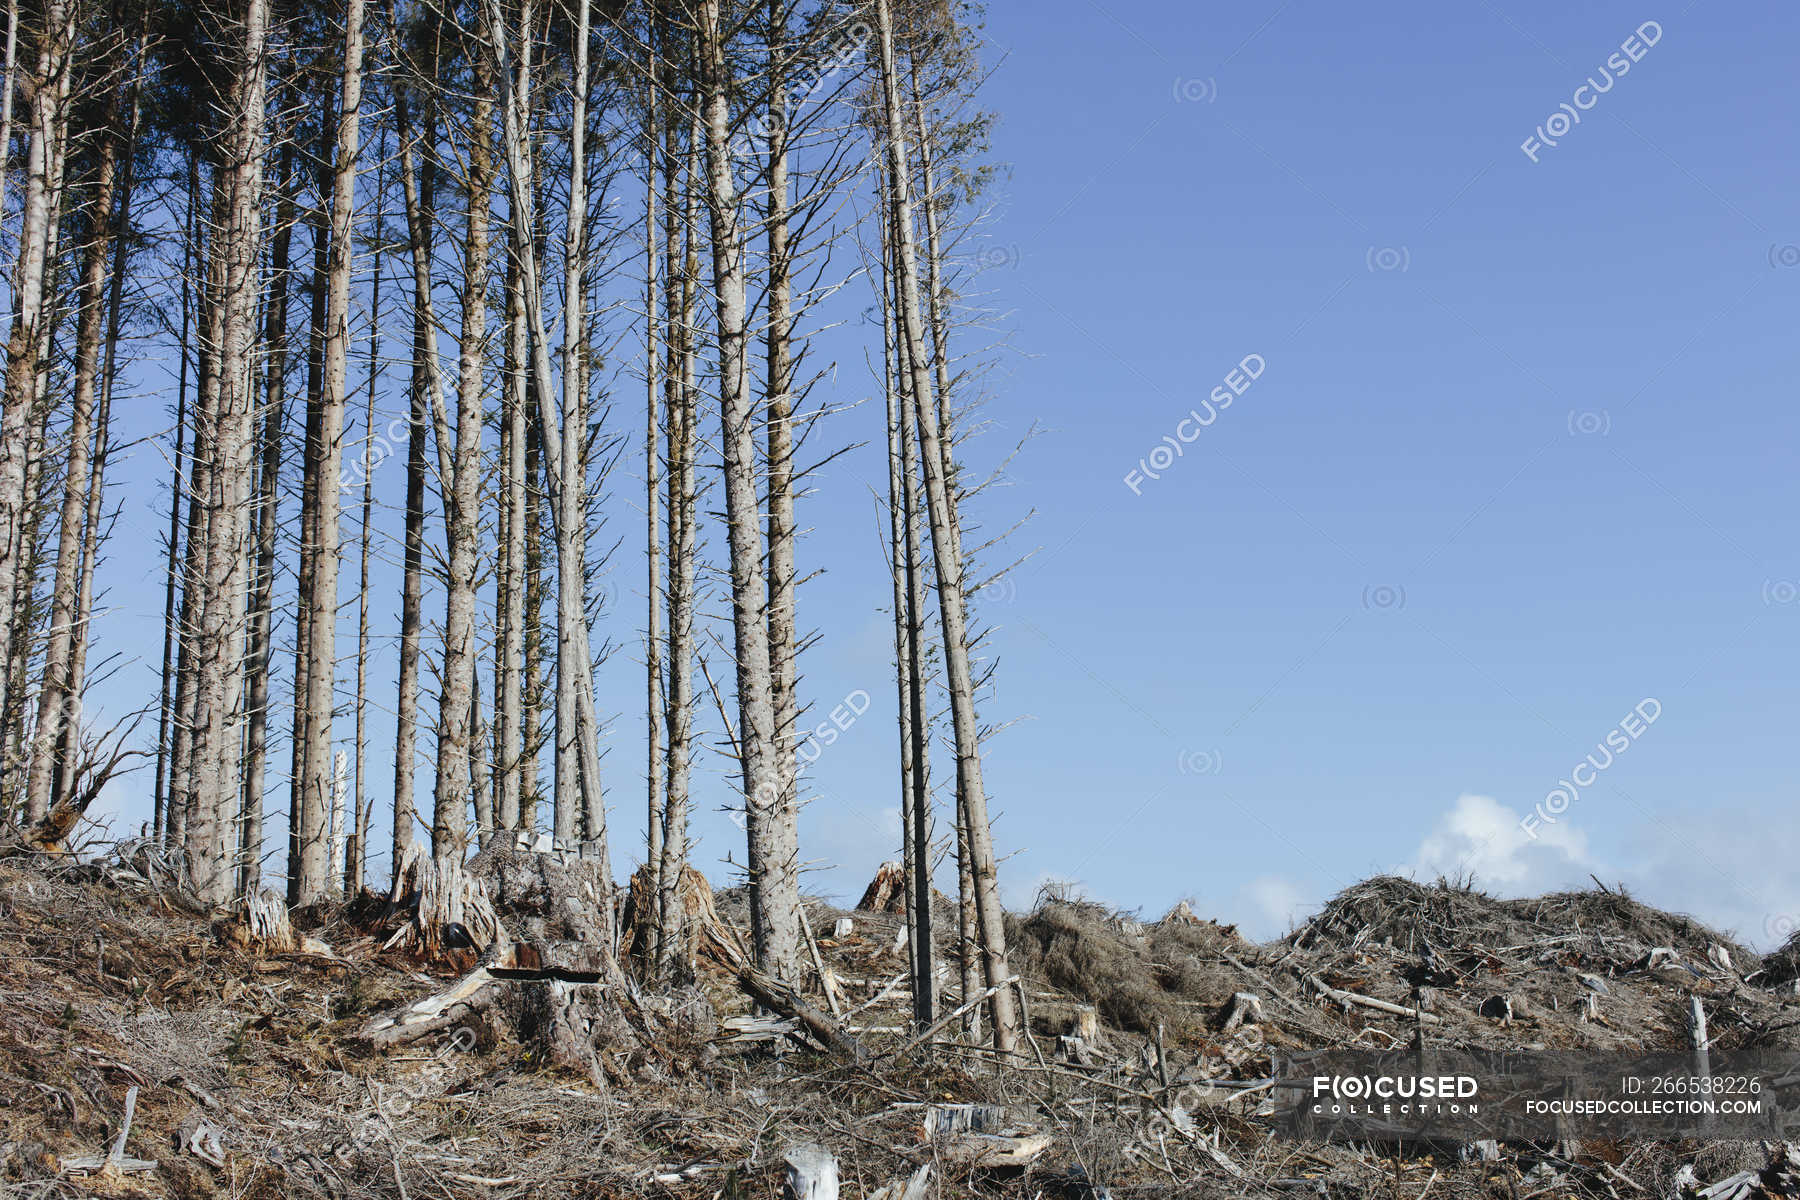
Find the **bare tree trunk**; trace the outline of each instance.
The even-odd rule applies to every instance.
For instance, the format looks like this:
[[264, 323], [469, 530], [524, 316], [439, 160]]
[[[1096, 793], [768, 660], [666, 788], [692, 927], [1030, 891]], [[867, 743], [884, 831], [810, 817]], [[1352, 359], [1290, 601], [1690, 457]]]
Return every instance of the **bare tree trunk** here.
[[917, 992], [919, 949], [918, 927], [915, 918], [914, 869], [915, 848], [911, 816], [915, 771], [912, 699], [914, 674], [911, 644], [912, 613], [908, 586], [907, 513], [903, 505], [900, 429], [904, 404], [897, 395], [899, 374], [894, 365], [895, 342], [890, 287], [882, 283], [882, 306], [884, 337], [884, 392], [886, 401], [888, 457], [889, 556], [892, 590], [901, 790], [900, 816], [908, 925], [908, 967], [916, 998]]
[[900, 671], [903, 799], [902, 805], [914, 1019], [922, 1029], [935, 1018], [931, 864], [930, 716], [925, 693], [925, 650], [923, 632], [925, 601], [917, 487], [918, 463], [911, 420], [912, 384], [904, 343], [896, 335], [896, 314], [900, 299], [892, 252], [895, 215], [890, 184], [884, 184], [882, 211], [887, 270], [883, 295], [884, 337], [890, 349], [886, 359], [891, 377], [890, 485], [897, 650]]
[[501, 421], [501, 485], [499, 489], [499, 558], [497, 612], [500, 634], [497, 647], [496, 794], [497, 824], [505, 831], [520, 828], [524, 747], [522, 743], [523, 703], [525, 576], [525, 482], [528, 342], [523, 293], [525, 284], [514, 232], [508, 261], [506, 326], [507, 334], [505, 387]]
[[74, 12], [67, 0], [48, 0], [44, 8], [36, 68], [31, 80], [32, 121], [27, 153], [27, 174], [15, 272], [13, 324], [8, 342], [3, 411], [0, 415], [0, 664], [9, 664], [0, 681], [0, 711], [11, 713], [19, 708], [10, 666], [15, 654], [19, 625], [16, 614], [23, 562], [28, 551], [25, 528], [28, 503], [27, 465], [30, 418], [36, 406], [46, 329], [46, 280], [54, 254], [54, 215], [59, 203], [59, 178], [65, 106], [70, 89]]
[[664, 251], [659, 242], [658, 165], [661, 159], [659, 75], [661, 28], [652, 31], [646, 97], [645, 152], [645, 370], [646, 404], [645, 416], [646, 622], [644, 638], [646, 686], [646, 861], [651, 877], [651, 896], [661, 896], [658, 878], [662, 865], [663, 827], [663, 767], [662, 730], [664, 690], [662, 674], [661, 582], [662, 530], [660, 518], [661, 461], [659, 457], [659, 429], [663, 422], [659, 391], [659, 257]]
[[[960, 547], [951, 542], [955, 497], [947, 478], [938, 411], [932, 400], [932, 384], [924, 349], [905, 124], [902, 118], [894, 60], [893, 36], [887, 0], [875, 0], [875, 24], [880, 46], [883, 100], [890, 170], [895, 196], [895, 258], [901, 295], [899, 329], [912, 376], [913, 408], [921, 445], [937, 581], [946, 678], [957, 756], [958, 786], [968, 831], [977, 913], [981, 929], [988, 987], [995, 987], [1009, 978], [1004, 915], [1000, 902], [979, 749], [979, 733], [969, 655]], [[996, 1051], [1011, 1053], [1021, 1033], [1016, 995], [1010, 988], [1000, 986], [989, 1001]]]
[[[413, 827], [416, 811], [414, 786], [423, 603], [423, 568], [427, 443], [431, 422], [431, 401], [435, 394], [436, 332], [429, 318], [429, 305], [414, 305], [406, 488], [394, 786], [390, 867], [396, 875], [414, 840]], [[429, 105], [425, 114], [424, 153], [415, 194], [410, 195], [407, 213], [416, 266], [422, 267], [435, 234], [436, 121]], [[397, 123], [405, 154], [406, 190], [413, 193], [414, 179], [403, 91], [397, 102]], [[422, 284], [428, 293], [430, 284], [428, 268]]]
[[[589, 16], [587, 0], [578, 0], [576, 20], [576, 54], [572, 82], [569, 215], [565, 223], [565, 251], [563, 411], [559, 422], [554, 401], [549, 351], [537, 287], [526, 286], [525, 297], [532, 366], [550, 502], [558, 542], [559, 679], [558, 750], [571, 756], [580, 795], [564, 795], [566, 767], [559, 767], [556, 827], [559, 840], [575, 837], [578, 815], [584, 823], [581, 852], [601, 862], [600, 878], [609, 878], [598, 752], [598, 724], [592, 680], [593, 665], [585, 609], [585, 446], [587, 438], [581, 360], [585, 352], [583, 284], [585, 185], [585, 143]], [[537, 278], [537, 253], [533, 231], [532, 173], [526, 151], [528, 111], [520, 77], [509, 68], [508, 38], [499, 0], [487, 0], [489, 36], [498, 56], [504, 92], [504, 140], [510, 184], [510, 206], [528, 281]], [[562, 691], [564, 672], [574, 694], [565, 708]], [[564, 741], [572, 728], [573, 744]]]
[[153, 838], [161, 844], [170, 820], [174, 746], [180, 735], [176, 714], [175, 679], [176, 645], [185, 644], [177, 617], [178, 584], [181, 578], [182, 510], [186, 483], [189, 372], [193, 299], [193, 275], [199, 231], [199, 198], [198, 155], [190, 150], [181, 289], [181, 340], [179, 350], [176, 426], [166, 550], [167, 557], [157, 759], [153, 799]]
[[[315, 804], [324, 812], [332, 779], [332, 744], [325, 732], [332, 729], [334, 713], [343, 441], [348, 394], [347, 369], [350, 338], [350, 285], [354, 251], [355, 189], [361, 125], [361, 61], [363, 53], [363, 0], [346, 0], [342, 73], [333, 162], [323, 388], [320, 398], [320, 457], [315, 505], [314, 548], [310, 593], [302, 600], [302, 619], [308, 623], [307, 650], [311, 665], [306, 677], [307, 743], [300, 765], [303, 815]], [[318, 839], [302, 838], [298, 892], [300, 904], [313, 903], [328, 891], [336, 863]]]
[[[352, 824], [344, 871], [344, 893], [354, 898], [365, 883], [372, 801], [367, 789], [367, 710], [370, 639], [369, 606], [373, 500], [373, 473], [372, 452], [376, 414], [376, 397], [380, 372], [381, 280], [380, 249], [375, 250], [373, 263], [365, 411], [360, 524], [360, 565], [358, 595], [358, 630], [354, 710], [355, 726], [355, 749]], [[378, 179], [374, 226], [378, 246], [384, 225], [381, 187]]]
[[521, 740], [522, 746], [521, 788], [519, 828], [536, 833], [540, 794], [539, 758], [543, 739], [542, 726], [544, 686], [543, 652], [545, 639], [542, 618], [544, 603], [542, 492], [538, 484], [542, 471], [542, 448], [537, 422], [527, 418], [524, 423], [524, 520], [523, 569], [524, 618], [522, 627], [524, 650], [524, 673]]
[[[313, 781], [307, 766], [311, 745], [321, 736], [328, 750], [333, 738], [329, 720], [322, 732], [314, 729], [309, 677], [318, 667], [311, 650], [312, 623], [303, 611], [296, 611], [294, 639], [293, 696], [293, 726], [290, 742], [290, 806], [287, 899], [291, 907], [303, 903], [303, 858], [312, 857], [317, 874], [311, 886], [321, 895], [330, 856], [325, 844], [329, 814], [322, 792], [323, 784]], [[303, 610], [313, 594], [318, 542], [318, 493], [322, 487], [324, 359], [327, 326], [329, 231], [320, 208], [314, 205], [307, 214], [312, 247], [305, 423], [302, 454], [302, 483], [297, 580], [297, 609]]]
[[[908, 698], [914, 765], [911, 802], [908, 817], [915, 854], [912, 866], [916, 909], [914, 920], [918, 933], [918, 978], [915, 990], [915, 1016], [928, 1025], [935, 1017], [934, 984], [935, 976], [931, 864], [934, 838], [929, 757], [931, 718], [926, 692], [925, 664], [927, 659], [924, 631], [926, 591], [921, 541], [918, 459], [912, 422], [902, 420], [900, 430], [905, 551], [905, 577], [908, 591], [907, 632], [911, 672]], [[898, 347], [897, 362], [906, 363], [905, 346]], [[902, 387], [909, 402], [913, 398], [910, 387]]]
[[481, 700], [480, 672], [472, 672], [469, 721], [471, 751], [469, 766], [470, 773], [469, 784], [480, 848], [485, 849], [492, 843], [497, 831], [489, 775], [489, 760], [485, 750], [489, 732]]
[[466, 852], [472, 745], [471, 717], [476, 659], [474, 641], [483, 384], [491, 191], [494, 184], [492, 74], [486, 55], [477, 50], [477, 82], [468, 152], [467, 207], [456, 419], [453, 448], [447, 446], [444, 423], [438, 423], [439, 458], [451, 460], [444, 472], [448, 572], [442, 694], [439, 720], [433, 836], [434, 861], [440, 878], [459, 868]]
[[[179, 648], [174, 708], [175, 736], [171, 752], [171, 780], [165, 837], [170, 845], [185, 849], [187, 822], [193, 807], [196, 777], [195, 745], [199, 711], [200, 617], [204, 603], [207, 544], [206, 505], [212, 489], [219, 329], [219, 259], [212, 249], [213, 235], [207, 235], [194, 262], [199, 271], [195, 394], [190, 408], [192, 450], [188, 478], [188, 508], [182, 560], [182, 600], [178, 620]], [[208, 183], [210, 218], [196, 220], [200, 227], [209, 231], [221, 225], [223, 174], [214, 168]], [[189, 181], [198, 186], [198, 172], [193, 172]]]
[[208, 517], [206, 600], [200, 633], [202, 647], [200, 705], [205, 718], [196, 722], [198, 781], [193, 817], [187, 830], [188, 862], [197, 895], [206, 903], [224, 904], [237, 882], [230, 862], [235, 844], [225, 823], [238, 804], [242, 787], [239, 724], [241, 718], [246, 615], [248, 482], [252, 475], [252, 431], [251, 350], [254, 340], [260, 230], [269, 0], [247, 0], [243, 56], [236, 96], [229, 180], [229, 218], [215, 249], [221, 260], [219, 379], [212, 510]]
[[83, 271], [79, 286], [74, 381], [53, 581], [50, 600], [50, 622], [42, 666], [42, 681], [27, 777], [25, 818], [30, 825], [44, 820], [55, 800], [54, 786], [59, 777], [58, 756], [66, 726], [78, 722], [79, 693], [72, 690], [71, 665], [78, 636], [78, 592], [81, 553], [92, 478], [92, 439], [105, 313], [105, 298], [119, 143], [112, 130], [102, 132], [92, 189], [88, 199]]
[[[50, 461], [49, 397], [40, 391], [27, 434], [26, 501], [21, 539], [22, 550], [14, 600], [14, 616], [18, 634], [13, 640], [11, 659], [4, 665], [10, 682], [7, 707], [0, 709], [0, 747], [4, 747], [7, 763], [25, 763], [28, 753], [26, 709], [31, 696], [32, 669], [40, 649], [47, 612], [39, 584], [48, 547], [58, 473]], [[23, 772], [0, 778], [0, 805], [11, 820], [22, 815], [25, 804]], [[54, 324], [55, 312], [47, 318]]]
[[10, 151], [14, 128], [14, 101], [18, 80], [17, 68], [18, 32], [20, 11], [18, 0], [9, 0], [7, 7], [7, 30], [5, 43], [3, 76], [0, 80], [0, 88], [4, 89], [0, 96], [0, 147], [7, 147], [7, 153], [0, 155], [0, 197], [6, 197], [6, 176], [11, 157]]
[[[111, 261], [103, 360], [100, 365], [99, 404], [94, 425], [94, 442], [81, 565], [76, 604], [76, 627], [80, 632], [74, 643], [69, 666], [69, 694], [79, 703], [85, 691], [90, 629], [94, 613], [94, 585], [100, 547], [106, 472], [110, 456], [110, 422], [123, 310], [123, 294], [130, 247], [130, 221], [135, 185], [135, 154], [141, 129], [143, 84], [149, 40], [148, 17], [146, 13], [131, 65], [130, 110], [120, 154], [123, 164], [116, 208], [106, 214]], [[82, 750], [79, 721], [65, 722], [59, 758], [59, 775], [52, 793], [62, 798], [68, 794], [69, 782], [62, 774]], [[4, 182], [0, 178], [0, 195], [4, 195]], [[89, 801], [77, 800], [83, 810]], [[0, 145], [4, 145], [4, 133], [0, 131]]]
[[[927, 307], [940, 430], [940, 442], [946, 455], [945, 474], [953, 494], [958, 487], [954, 448], [956, 440], [952, 417], [952, 385], [948, 354], [948, 303], [945, 296], [934, 148], [921, 84], [917, 53], [909, 54], [908, 75], [917, 140], [922, 193], [920, 201], [926, 238], [925, 276]], [[965, 805], [959, 782], [956, 800], [956, 842], [959, 878], [958, 906], [959, 920], [958, 956], [964, 995], [972, 995], [982, 987], [974, 888]], [[964, 562], [958, 506], [951, 505], [949, 535], [956, 562]], [[972, 1007], [962, 1018], [965, 1033], [972, 1038], [979, 1035], [980, 1009]]]
[[[665, 255], [668, 322], [664, 404], [669, 424], [666, 440], [669, 462], [667, 485], [669, 654], [665, 722], [667, 732], [662, 845], [653, 956], [658, 977], [668, 978], [680, 944], [684, 910], [679, 893], [688, 858], [688, 817], [692, 730], [697, 501], [695, 483], [697, 400], [694, 318], [699, 267], [697, 158], [700, 142], [697, 117], [690, 128], [687, 148], [678, 167], [679, 130], [671, 120], [665, 132]], [[683, 201], [679, 219], [676, 206], [678, 188]], [[681, 233], [679, 268], [677, 264], [677, 232]]]
[[[585, 854], [595, 832], [590, 825], [599, 794], [597, 755], [598, 728], [591, 716], [591, 654], [585, 607], [586, 451], [588, 437], [583, 365], [586, 349], [584, 288], [585, 244], [585, 144], [587, 112], [589, 8], [587, 0], [578, 0], [574, 73], [571, 90], [569, 192], [565, 234], [563, 314], [562, 437], [558, 496], [558, 671], [558, 835], [569, 845], [579, 836]], [[520, 131], [529, 108], [529, 95], [516, 93], [514, 131]], [[572, 774], [578, 784], [564, 806], [562, 784]], [[547, 370], [540, 383], [547, 398], [549, 385]]]
[[796, 978], [800, 962], [797, 817], [780, 784], [761, 537], [758, 529], [754, 411], [748, 387], [746, 348], [747, 324], [744, 246], [736, 187], [731, 172], [729, 75], [720, 0], [701, 0], [698, 17], [699, 57], [720, 368], [720, 400], [743, 786], [745, 798], [752, 930], [757, 966], [780, 977]]
[[767, 619], [773, 719], [770, 766], [778, 798], [770, 819], [792, 830], [795, 898], [798, 904], [797, 829], [799, 806], [796, 730], [798, 719], [795, 607], [796, 601], [792, 407], [793, 366], [791, 343], [793, 325], [789, 214], [789, 160], [785, 58], [787, 51], [786, 0], [767, 0], [767, 23], [769, 176], [767, 198], [767, 316], [765, 372], [765, 403], [768, 608]]
[[277, 204], [264, 334], [266, 353], [262, 445], [256, 494], [256, 564], [252, 585], [244, 812], [239, 894], [247, 897], [259, 894], [261, 880], [262, 811], [266, 772], [273, 649], [273, 599], [278, 547], [280, 478], [285, 420], [288, 326], [292, 233], [297, 214], [291, 177], [293, 153], [291, 142], [283, 142], [278, 169], [281, 191]]

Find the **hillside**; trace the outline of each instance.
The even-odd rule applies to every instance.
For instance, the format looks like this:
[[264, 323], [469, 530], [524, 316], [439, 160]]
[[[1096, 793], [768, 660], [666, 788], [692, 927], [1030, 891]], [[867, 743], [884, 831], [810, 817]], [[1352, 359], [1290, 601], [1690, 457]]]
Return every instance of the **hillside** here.
[[[1473, 890], [1380, 877], [1350, 888], [1287, 939], [1258, 946], [1182, 907], [1154, 923], [1052, 896], [1013, 923], [1035, 1039], [1024, 1061], [996, 1069], [989, 1053], [945, 1041], [926, 1054], [905, 1052], [904, 956], [895, 915], [808, 905], [832, 996], [805, 980], [813, 1007], [841, 1006], [836, 1022], [866, 1058], [824, 1050], [791, 1022], [759, 1018], [719, 956], [700, 946], [694, 986], [658, 996], [621, 979], [605, 1010], [637, 1033], [589, 1026], [599, 1066], [591, 1074], [547, 1063], [524, 1004], [473, 1005], [427, 1037], [383, 1047], [380, 1018], [443, 991], [471, 965], [384, 950], [409, 913], [374, 896], [301, 914], [307, 948], [281, 953], [251, 948], [237, 922], [210, 922], [190, 911], [138, 845], [96, 863], [20, 858], [0, 864], [0, 1196], [766, 1197], [780, 1195], [789, 1152], [811, 1144], [836, 1156], [843, 1197], [958, 1196], [1740, 1196], [1793, 1194], [1793, 1148], [1744, 1142], [1520, 1144], [1483, 1148], [1297, 1141], [1275, 1136], [1268, 1092], [1273, 1055], [1332, 1046], [1401, 1044], [1421, 1027], [1433, 1043], [1501, 1049], [1681, 1050], [1693, 996], [1706, 1006], [1717, 1051], [1800, 1047], [1800, 1011], [1786, 958], [1761, 959], [1695, 923], [1607, 890], [1501, 902]], [[117, 1166], [105, 1168], [131, 1094], [135, 1104]], [[732, 895], [715, 898], [721, 937], [734, 938]], [[501, 980], [503, 997], [537, 982], [522, 970]], [[557, 976], [548, 993], [602, 989]], [[945, 1010], [960, 1001], [948, 971]]]

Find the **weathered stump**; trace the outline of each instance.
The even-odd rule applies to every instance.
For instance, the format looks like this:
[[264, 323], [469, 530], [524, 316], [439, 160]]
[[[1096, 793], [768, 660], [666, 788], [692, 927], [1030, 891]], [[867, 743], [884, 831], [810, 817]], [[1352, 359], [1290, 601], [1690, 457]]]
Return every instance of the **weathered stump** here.
[[[518, 1041], [543, 1065], [578, 1072], [597, 1084], [681, 1073], [710, 1055], [715, 1023], [710, 1004], [692, 988], [666, 996], [645, 996], [620, 968], [613, 952], [610, 885], [593, 862], [554, 852], [540, 853], [494, 844], [456, 871], [445, 873], [420, 863], [419, 915], [389, 944], [404, 944], [409, 930], [418, 946], [468, 938], [479, 952], [478, 965], [447, 990], [377, 1020], [364, 1030], [364, 1037], [376, 1045], [399, 1045], [477, 1016]], [[446, 923], [458, 910], [433, 896], [461, 899], [461, 922]]]
[[[700, 871], [689, 866], [684, 868], [677, 894], [680, 924], [676, 934], [677, 944], [671, 960], [681, 966], [677, 974], [683, 979], [695, 978], [701, 958], [723, 969], [736, 972], [748, 957], [734, 930], [723, 921], [716, 909], [711, 885]], [[641, 867], [632, 875], [620, 922], [629, 937], [627, 956], [639, 965], [640, 974], [646, 977], [652, 972], [659, 907], [648, 866]]]
[[881, 864], [857, 906], [861, 910], [900, 915], [905, 914], [906, 884], [904, 865], [898, 861], [889, 861]]

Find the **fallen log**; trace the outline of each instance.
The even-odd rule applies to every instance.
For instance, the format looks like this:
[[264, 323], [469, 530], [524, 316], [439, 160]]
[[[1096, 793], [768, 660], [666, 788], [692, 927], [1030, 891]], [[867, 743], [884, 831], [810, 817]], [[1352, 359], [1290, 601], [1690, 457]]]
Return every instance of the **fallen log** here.
[[1053, 1143], [1053, 1135], [1047, 1132], [1036, 1132], [1017, 1136], [976, 1133], [968, 1133], [952, 1136], [938, 1147], [938, 1154], [943, 1161], [963, 1166], [991, 1169], [1020, 1168], [1028, 1166], [1045, 1152]]
[[457, 981], [452, 987], [372, 1022], [361, 1032], [362, 1039], [377, 1047], [406, 1045], [446, 1028], [471, 1013], [483, 1010], [491, 1005], [493, 999], [486, 994], [496, 977], [485, 967], [479, 967]]
[[1414, 1019], [1429, 1024], [1441, 1024], [1441, 1017], [1413, 1008], [1331, 987], [1316, 975], [1309, 975], [1305, 977], [1307, 983], [1315, 988], [1320, 994], [1345, 1006], [1354, 1005], [1385, 1013]]
[[790, 984], [746, 964], [737, 976], [741, 987], [754, 1001], [783, 1016], [798, 1021], [818, 1042], [834, 1052], [860, 1063], [869, 1059], [869, 1053], [859, 1040], [845, 1030], [838, 1021], [822, 1012], [807, 1001]]

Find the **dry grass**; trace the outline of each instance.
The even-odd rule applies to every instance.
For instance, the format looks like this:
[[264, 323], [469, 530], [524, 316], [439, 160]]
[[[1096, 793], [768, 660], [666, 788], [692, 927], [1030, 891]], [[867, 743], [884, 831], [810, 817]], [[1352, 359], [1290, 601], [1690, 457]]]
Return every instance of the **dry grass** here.
[[[365, 1197], [680, 1197], [746, 1200], [778, 1195], [781, 1152], [796, 1140], [818, 1141], [840, 1154], [849, 1200], [933, 1160], [942, 1172], [933, 1197], [1087, 1198], [1102, 1184], [1118, 1199], [1298, 1194], [1290, 1180], [1330, 1196], [1636, 1195], [1607, 1173], [1607, 1164], [1661, 1197], [1684, 1165], [1708, 1180], [1760, 1165], [1755, 1147], [1590, 1144], [1573, 1165], [1526, 1146], [1491, 1165], [1272, 1139], [1253, 1102], [1193, 1113], [1207, 1147], [1159, 1127], [1155, 1117], [1184, 1079], [1266, 1076], [1274, 1048], [1395, 1042], [1410, 1023], [1318, 1001], [1306, 978], [1405, 1003], [1410, 972], [1429, 947], [1463, 976], [1439, 986], [1447, 1040], [1471, 1044], [1672, 1044], [1684, 996], [1702, 988], [1720, 1012], [1724, 1045], [1796, 1019], [1793, 1000], [1718, 973], [1687, 988], [1630, 967], [1639, 946], [1666, 945], [1699, 962], [1716, 934], [1609, 892], [1498, 902], [1471, 889], [1381, 879], [1350, 889], [1291, 939], [1253, 947], [1225, 927], [1184, 916], [1146, 925], [1098, 905], [1054, 895], [1014, 922], [1018, 960], [1032, 990], [1096, 1004], [1104, 1024], [1102, 1062], [1089, 1068], [1047, 1059], [999, 1071], [979, 1048], [945, 1047], [933, 1059], [882, 1059], [862, 1070], [809, 1051], [726, 1047], [689, 1072], [607, 1090], [543, 1067], [501, 1029], [483, 1026], [474, 1045], [445, 1041], [378, 1055], [353, 1038], [371, 1014], [437, 990], [444, 982], [375, 949], [392, 914], [356, 904], [313, 914], [341, 958], [257, 957], [223, 944], [208, 925], [129, 877], [101, 869], [29, 861], [0, 867], [0, 1196]], [[1052, 1151], [1027, 1173], [998, 1174], [947, 1165], [919, 1130], [922, 1106], [943, 1101], [990, 1103], [1057, 1136]], [[892, 946], [893, 919], [855, 913], [850, 936], [825, 937], [835, 912], [817, 905], [813, 922], [851, 1004], [866, 1000], [905, 965]], [[116, 1132], [124, 1090], [141, 1088], [129, 1154], [159, 1160], [157, 1171], [109, 1183], [58, 1175], [56, 1156], [102, 1151]], [[175, 1133], [201, 1119], [218, 1126], [226, 1163], [215, 1167], [175, 1148]], [[1568, 1002], [1590, 971], [1608, 979], [1607, 1026], [1585, 1027]], [[1531, 997], [1536, 1015], [1507, 1027], [1477, 1014], [1479, 998], [1500, 989]], [[1264, 1021], [1222, 1033], [1218, 1013], [1237, 990], [1262, 996]], [[1170, 1060], [1153, 1070], [1139, 1056], [1159, 1023], [1168, 1033]], [[904, 993], [855, 1019], [871, 1026], [902, 1020]], [[720, 977], [701, 980], [722, 1011], [741, 1002]], [[895, 1039], [864, 1034], [879, 1052]]]

